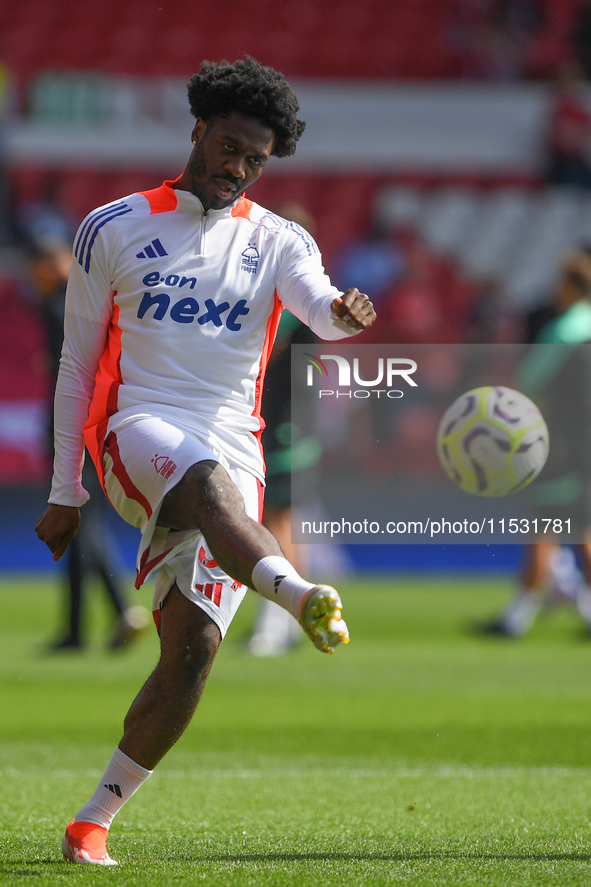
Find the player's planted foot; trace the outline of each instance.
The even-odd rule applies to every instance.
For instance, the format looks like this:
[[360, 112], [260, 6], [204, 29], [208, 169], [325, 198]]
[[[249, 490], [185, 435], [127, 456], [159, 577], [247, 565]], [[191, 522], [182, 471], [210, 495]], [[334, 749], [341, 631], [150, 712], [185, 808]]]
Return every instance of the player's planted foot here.
[[62, 851], [65, 860], [78, 864], [90, 864], [110, 866], [118, 865], [118, 862], [108, 856], [106, 845], [107, 829], [94, 823], [72, 821], [68, 824], [62, 843]]
[[150, 623], [150, 618], [146, 609], [142, 606], [137, 605], [128, 608], [123, 612], [119, 619], [114, 633], [109, 643], [109, 647], [114, 650], [119, 649], [130, 642], [135, 639], [147, 629]]
[[302, 600], [298, 617], [298, 621], [317, 649], [332, 655], [337, 645], [341, 643], [348, 644], [350, 639], [347, 626], [341, 615], [342, 603], [339, 594], [334, 588], [324, 585], [318, 585], [309, 590]]

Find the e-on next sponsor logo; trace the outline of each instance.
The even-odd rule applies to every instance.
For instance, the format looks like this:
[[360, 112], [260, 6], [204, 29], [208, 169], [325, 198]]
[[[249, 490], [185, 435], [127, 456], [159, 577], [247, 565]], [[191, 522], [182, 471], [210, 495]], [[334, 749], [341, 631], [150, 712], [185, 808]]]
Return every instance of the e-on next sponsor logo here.
[[[237, 318], [248, 314], [250, 310], [245, 299], [240, 299], [232, 307], [227, 300], [218, 304], [211, 299], [205, 299], [202, 306], [192, 295], [182, 295], [180, 299], [173, 301], [168, 293], [145, 291], [136, 314], [140, 320], [145, 317], [161, 322], [167, 314], [175, 323], [188, 324], [196, 321], [201, 325], [211, 323], [218, 328], [224, 326], [231, 331], [237, 331], [242, 328]], [[164, 277], [157, 270], [146, 275], [142, 281], [144, 285], [152, 287], [162, 284], [181, 289], [192, 290], [196, 283], [196, 278], [171, 273]]]
[[[398, 399], [404, 396], [404, 391], [393, 387], [395, 383], [403, 382], [412, 387], [417, 387], [417, 383], [411, 377], [417, 369], [417, 363], [410, 358], [378, 357], [375, 378], [365, 379], [361, 377], [359, 362], [359, 358], [355, 358], [351, 361], [343, 356], [334, 354], [322, 354], [319, 358], [311, 354], [304, 354], [307, 364], [307, 387], [313, 386], [315, 371], [320, 375], [322, 381], [327, 380], [329, 372], [324, 361], [335, 361], [338, 372], [337, 389], [320, 388], [317, 397], [354, 397], [360, 399], [384, 396], [391, 399]], [[359, 387], [353, 388], [353, 383]]]

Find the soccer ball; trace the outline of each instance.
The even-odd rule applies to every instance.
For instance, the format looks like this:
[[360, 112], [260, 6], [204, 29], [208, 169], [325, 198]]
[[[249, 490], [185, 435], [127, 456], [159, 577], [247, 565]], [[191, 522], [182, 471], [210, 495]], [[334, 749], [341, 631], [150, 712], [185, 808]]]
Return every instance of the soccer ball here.
[[498, 497], [514, 493], [524, 488], [539, 474], [547, 458], [549, 447], [548, 430], [540, 411], [530, 399], [515, 390], [501, 386], [476, 388], [465, 393], [455, 400], [442, 417], [437, 435], [437, 448], [440, 461], [447, 475], [463, 490], [483, 496]]

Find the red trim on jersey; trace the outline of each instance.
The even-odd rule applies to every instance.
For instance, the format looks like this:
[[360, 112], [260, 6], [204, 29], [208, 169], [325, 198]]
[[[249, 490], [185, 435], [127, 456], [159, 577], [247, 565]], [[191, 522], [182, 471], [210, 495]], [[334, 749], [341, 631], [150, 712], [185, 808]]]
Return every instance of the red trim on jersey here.
[[149, 547], [143, 553], [140, 564], [141, 569], [136, 571], [135, 589], [139, 589], [145, 580], [149, 572], [153, 570], [157, 564], [161, 562], [172, 550], [171, 548], [149, 561], [147, 559], [149, 555]]
[[152, 509], [150, 503], [144, 495], [135, 485], [129, 476], [121, 458], [116, 435], [114, 431], [110, 432], [105, 441], [105, 451], [112, 460], [112, 472], [121, 485], [127, 497], [137, 502], [145, 511], [149, 520], [152, 514]]
[[112, 315], [108, 330], [106, 343], [95, 378], [95, 386], [90, 405], [88, 417], [84, 426], [85, 432], [112, 415], [118, 410], [118, 391], [122, 381], [120, 365], [121, 355], [121, 330], [119, 326], [119, 307], [113, 302]]
[[250, 220], [250, 214], [253, 203], [254, 202], [244, 197], [242, 197], [237, 204], [233, 208], [231, 212], [232, 217], [241, 217]]
[[[157, 188], [138, 192], [147, 199], [150, 205], [151, 214], [174, 211], [177, 207], [178, 201], [174, 186], [182, 176], [178, 176], [175, 180], [165, 180], [162, 185]], [[234, 217], [242, 217], [250, 221], [250, 213], [254, 202], [242, 196], [237, 204], [232, 209], [230, 214]]]
[[147, 199], [150, 206], [151, 214], [155, 214], [163, 212], [170, 212], [176, 210], [178, 204], [178, 200], [173, 185], [180, 179], [180, 175], [176, 180], [166, 180], [162, 185], [157, 188], [145, 191], [138, 192]]
[[121, 358], [121, 330], [119, 326], [119, 307], [114, 302], [106, 343], [95, 378], [95, 386], [89, 408], [89, 414], [84, 426], [84, 441], [96, 467], [102, 485], [104, 490], [104, 474], [103, 459], [105, 447], [105, 437], [108, 418], [118, 411], [118, 393], [122, 380], [120, 364]]
[[265, 427], [265, 423], [261, 416], [261, 405], [264, 382], [267, 366], [276, 336], [283, 308], [276, 291], [275, 291], [273, 308], [267, 324], [259, 367], [259, 373], [256, 381], [255, 390], [255, 405], [251, 415], [259, 421], [259, 429], [255, 434], [258, 440], [259, 445], [264, 461], [264, 455], [262, 447], [261, 438], [262, 432]]
[[109, 418], [117, 412], [118, 412], [118, 394], [119, 388], [122, 383], [121, 370], [120, 372], [121, 353], [118, 354], [116, 365], [117, 377], [111, 384], [108, 391], [106, 407], [107, 415]]
[[160, 636], [161, 632], [160, 625], [161, 627], [161, 618], [162, 614], [161, 609], [151, 611], [158, 635]]
[[265, 487], [261, 481], [257, 477], [258, 508], [258, 517], [259, 523], [262, 523], [264, 504]]

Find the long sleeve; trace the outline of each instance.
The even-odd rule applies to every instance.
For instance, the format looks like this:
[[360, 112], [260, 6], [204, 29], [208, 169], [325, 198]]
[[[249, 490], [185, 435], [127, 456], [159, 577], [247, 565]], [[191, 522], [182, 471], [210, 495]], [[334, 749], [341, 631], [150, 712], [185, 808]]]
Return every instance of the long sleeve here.
[[331, 313], [332, 301], [343, 294], [331, 282], [323, 267], [321, 257], [315, 242], [308, 236], [299, 239], [292, 237], [280, 268], [277, 283], [278, 293], [283, 305], [311, 329], [320, 338], [326, 340], [336, 340], [354, 336], [360, 331], [352, 329], [342, 322], [334, 319]]
[[[112, 307], [111, 288], [104, 272], [94, 262], [92, 275], [85, 271], [74, 256], [66, 296], [64, 339], [54, 403], [54, 470], [49, 503], [80, 507], [90, 497], [81, 484], [81, 476], [84, 459], [83, 429], [94, 387], [95, 376], [104, 346]], [[101, 255], [98, 246], [95, 254], [100, 263]]]

